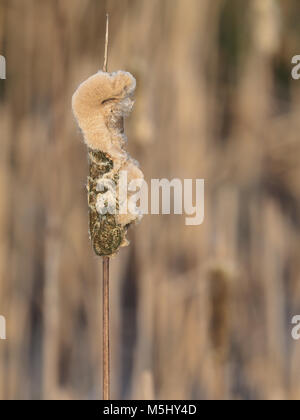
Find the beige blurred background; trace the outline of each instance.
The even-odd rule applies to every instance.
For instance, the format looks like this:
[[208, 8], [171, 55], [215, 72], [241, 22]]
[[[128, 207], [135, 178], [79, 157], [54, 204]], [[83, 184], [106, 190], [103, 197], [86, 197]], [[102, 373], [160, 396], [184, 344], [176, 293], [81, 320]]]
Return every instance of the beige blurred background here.
[[141, 224], [130, 231], [131, 244], [111, 261], [111, 317], [112, 397], [126, 399], [300, 399], [300, 343], [291, 338], [291, 317], [300, 313], [300, 153], [299, 130], [300, 83], [291, 79], [291, 56], [300, 53], [300, 5], [298, 0], [25, 0], [0, 0], [0, 53], [7, 59], [7, 80], [0, 80], [0, 312], [7, 320], [7, 341], [0, 341], [0, 399], [101, 399], [101, 259], [95, 257], [89, 243], [85, 184], [88, 171], [86, 149], [71, 112], [71, 97], [78, 84], [102, 67], [106, 10], [110, 15], [109, 70], [125, 69], [137, 77], [136, 107], [126, 124], [130, 152], [140, 163], [147, 178], [205, 178], [205, 219], [202, 226], [185, 226], [184, 216], [145, 216]]

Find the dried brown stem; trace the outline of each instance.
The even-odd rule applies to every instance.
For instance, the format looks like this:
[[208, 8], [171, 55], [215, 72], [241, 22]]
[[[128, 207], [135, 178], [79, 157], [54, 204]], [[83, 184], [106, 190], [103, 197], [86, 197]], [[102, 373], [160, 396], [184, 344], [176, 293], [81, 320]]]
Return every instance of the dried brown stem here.
[[[110, 400], [110, 354], [109, 331], [109, 257], [103, 257], [103, 400]], [[109, 16], [107, 13], [106, 18], [106, 28], [105, 43], [104, 60], [103, 71], [107, 72], [108, 54], [108, 36], [109, 20]]]
[[110, 400], [110, 361], [109, 338], [109, 257], [103, 257], [103, 400]]
[[106, 27], [105, 44], [104, 58], [103, 71], [106, 72], [107, 72], [108, 58], [108, 39], [109, 21], [109, 16], [110, 15], [106, 14]]

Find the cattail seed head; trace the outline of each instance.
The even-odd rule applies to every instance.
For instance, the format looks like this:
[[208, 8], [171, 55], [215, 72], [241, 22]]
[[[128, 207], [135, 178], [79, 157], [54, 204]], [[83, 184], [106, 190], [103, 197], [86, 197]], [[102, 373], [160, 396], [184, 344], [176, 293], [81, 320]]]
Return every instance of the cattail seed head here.
[[73, 112], [78, 124], [82, 131], [85, 143], [88, 147], [89, 164], [90, 166], [87, 186], [89, 211], [89, 231], [94, 250], [98, 256], [114, 255], [119, 247], [127, 245], [126, 235], [129, 225], [137, 220], [139, 216], [128, 213], [120, 215], [116, 212], [112, 214], [111, 208], [118, 210], [119, 202], [116, 194], [119, 184], [119, 171], [126, 171], [128, 180], [143, 180], [143, 175], [136, 162], [129, 155], [124, 148], [127, 140], [124, 130], [124, 118], [130, 114], [134, 103], [132, 98], [136, 85], [136, 81], [130, 73], [122, 71], [111, 73], [99, 71], [80, 85], [73, 96], [72, 102]]

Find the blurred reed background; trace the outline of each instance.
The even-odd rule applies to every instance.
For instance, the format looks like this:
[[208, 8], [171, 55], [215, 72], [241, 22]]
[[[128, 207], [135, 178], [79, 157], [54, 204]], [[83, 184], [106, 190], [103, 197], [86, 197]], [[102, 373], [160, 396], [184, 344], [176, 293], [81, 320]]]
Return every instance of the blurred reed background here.
[[125, 69], [137, 77], [136, 107], [126, 125], [130, 154], [139, 160], [147, 178], [205, 178], [205, 222], [199, 227], [185, 226], [184, 216], [146, 216], [138, 227], [130, 229], [131, 244], [111, 262], [111, 306], [112, 398], [199, 399], [300, 399], [300, 343], [291, 339], [291, 317], [300, 313], [300, 219], [300, 121], [299, 117], [300, 83], [291, 79], [291, 57], [300, 53], [299, 0], [42, 0], [0, 0], [0, 52], [7, 59], [7, 80], [0, 82], [0, 126], [1, 142], [0, 165], [0, 312], [7, 319], [7, 341], [0, 341], [0, 399], [93, 399], [101, 397], [101, 260], [94, 256], [88, 238], [88, 221], [85, 185], [88, 169], [85, 148], [71, 111], [71, 97], [78, 84], [102, 67], [106, 10], [110, 15], [109, 70]]

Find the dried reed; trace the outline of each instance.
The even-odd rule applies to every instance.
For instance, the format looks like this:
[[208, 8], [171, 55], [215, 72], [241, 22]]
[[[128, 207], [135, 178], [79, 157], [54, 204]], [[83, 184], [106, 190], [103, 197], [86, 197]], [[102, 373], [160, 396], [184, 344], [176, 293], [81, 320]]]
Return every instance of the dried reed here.
[[[103, 400], [110, 400], [110, 348], [109, 325], [109, 305], [110, 301], [109, 296], [109, 265], [110, 261], [108, 256], [103, 256], [103, 323], [102, 330], [103, 338], [102, 336], [103, 344]], [[103, 71], [107, 73], [108, 55], [108, 39], [109, 21], [109, 17], [107, 13], [106, 18], [106, 28], [105, 45], [104, 60]]]

